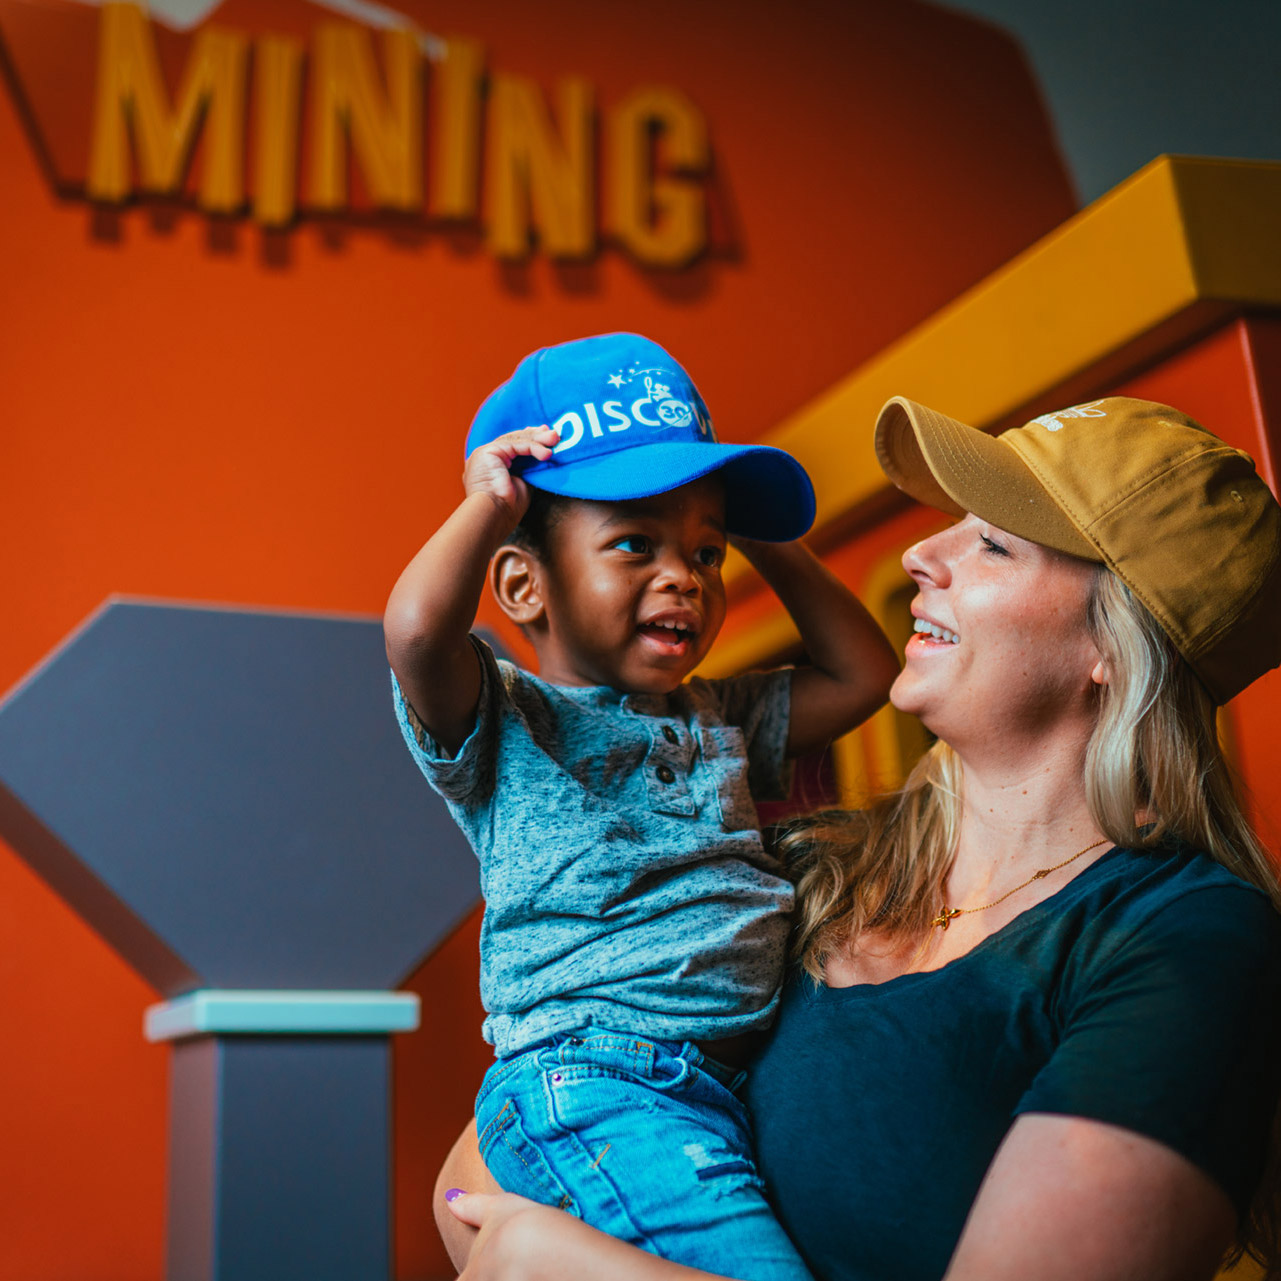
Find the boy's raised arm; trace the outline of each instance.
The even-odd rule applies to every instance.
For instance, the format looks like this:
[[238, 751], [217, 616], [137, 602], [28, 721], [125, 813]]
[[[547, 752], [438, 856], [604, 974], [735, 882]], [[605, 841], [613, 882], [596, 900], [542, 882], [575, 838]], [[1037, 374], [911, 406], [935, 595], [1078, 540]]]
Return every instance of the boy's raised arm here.
[[819, 750], [866, 719], [883, 705], [899, 669], [896, 651], [855, 595], [801, 543], [769, 543], [735, 537], [733, 541], [775, 592], [797, 626], [808, 657], [808, 664], [797, 668], [792, 679], [787, 751], [792, 757]]
[[489, 559], [516, 527], [529, 504], [527, 486], [509, 470], [519, 456], [548, 459], [559, 437], [547, 427], [532, 427], [500, 437], [472, 451], [463, 474], [465, 498], [405, 568], [390, 595], [383, 618], [388, 659], [403, 692], [423, 726], [446, 752], [455, 753], [473, 729], [480, 686], [480, 668], [468, 638], [485, 583]]

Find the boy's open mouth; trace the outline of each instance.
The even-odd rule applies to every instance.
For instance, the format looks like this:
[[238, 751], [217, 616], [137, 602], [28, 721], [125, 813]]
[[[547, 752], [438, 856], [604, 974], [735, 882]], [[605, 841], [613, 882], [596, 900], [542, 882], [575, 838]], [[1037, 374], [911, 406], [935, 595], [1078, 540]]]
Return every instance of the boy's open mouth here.
[[694, 642], [697, 636], [695, 628], [682, 625], [674, 620], [661, 620], [640, 624], [637, 630], [641, 635], [662, 646], [678, 650]]

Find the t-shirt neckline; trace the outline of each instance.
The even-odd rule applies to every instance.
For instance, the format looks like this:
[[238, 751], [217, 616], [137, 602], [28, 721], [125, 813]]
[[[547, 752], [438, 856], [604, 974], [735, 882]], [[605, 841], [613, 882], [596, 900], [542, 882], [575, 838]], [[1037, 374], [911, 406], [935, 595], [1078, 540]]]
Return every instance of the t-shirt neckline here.
[[971, 959], [1015, 938], [1034, 926], [1073, 890], [1080, 891], [1093, 877], [1097, 868], [1114, 861], [1114, 856], [1127, 851], [1128, 847], [1113, 845], [1052, 894], [1021, 912], [997, 930], [982, 939], [966, 952], [934, 969], [907, 972], [879, 983], [857, 983], [834, 988], [826, 984], [809, 985], [812, 997], [821, 1000], [847, 999], [849, 994], [879, 992], [892, 988], [903, 988], [931, 980], [937, 980], [962, 966]]

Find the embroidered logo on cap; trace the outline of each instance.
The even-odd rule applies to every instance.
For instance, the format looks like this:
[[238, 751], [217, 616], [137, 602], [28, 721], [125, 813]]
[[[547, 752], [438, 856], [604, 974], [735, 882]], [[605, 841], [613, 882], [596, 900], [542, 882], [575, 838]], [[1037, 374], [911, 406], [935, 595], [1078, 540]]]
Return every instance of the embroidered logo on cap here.
[[1097, 400], [1040, 416], [1030, 420], [1053, 432], [1061, 431], [1065, 424], [1060, 419], [1095, 418], [1106, 417], [1107, 411], [1097, 407], [1102, 404], [1102, 400]]
[[633, 366], [611, 373], [606, 380], [610, 389], [619, 392], [619, 397], [583, 402], [581, 414], [577, 409], [566, 411], [551, 425], [562, 437], [552, 452], [558, 454], [574, 448], [587, 436], [599, 438], [607, 432], [620, 432], [638, 424], [651, 433], [671, 429], [687, 428], [693, 423], [699, 439], [713, 442], [717, 439], [710, 420], [697, 399], [684, 399], [674, 394], [671, 388], [673, 373], [660, 367]]

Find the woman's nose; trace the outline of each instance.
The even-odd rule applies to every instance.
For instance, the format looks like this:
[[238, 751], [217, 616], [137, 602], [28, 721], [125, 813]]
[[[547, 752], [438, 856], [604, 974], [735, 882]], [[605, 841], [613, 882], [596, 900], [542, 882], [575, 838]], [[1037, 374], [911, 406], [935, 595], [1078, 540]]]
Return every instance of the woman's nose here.
[[912, 544], [903, 554], [902, 563], [905, 570], [911, 578], [919, 584], [929, 583], [934, 586], [945, 586], [950, 577], [950, 571], [945, 553], [944, 541], [947, 530]]

